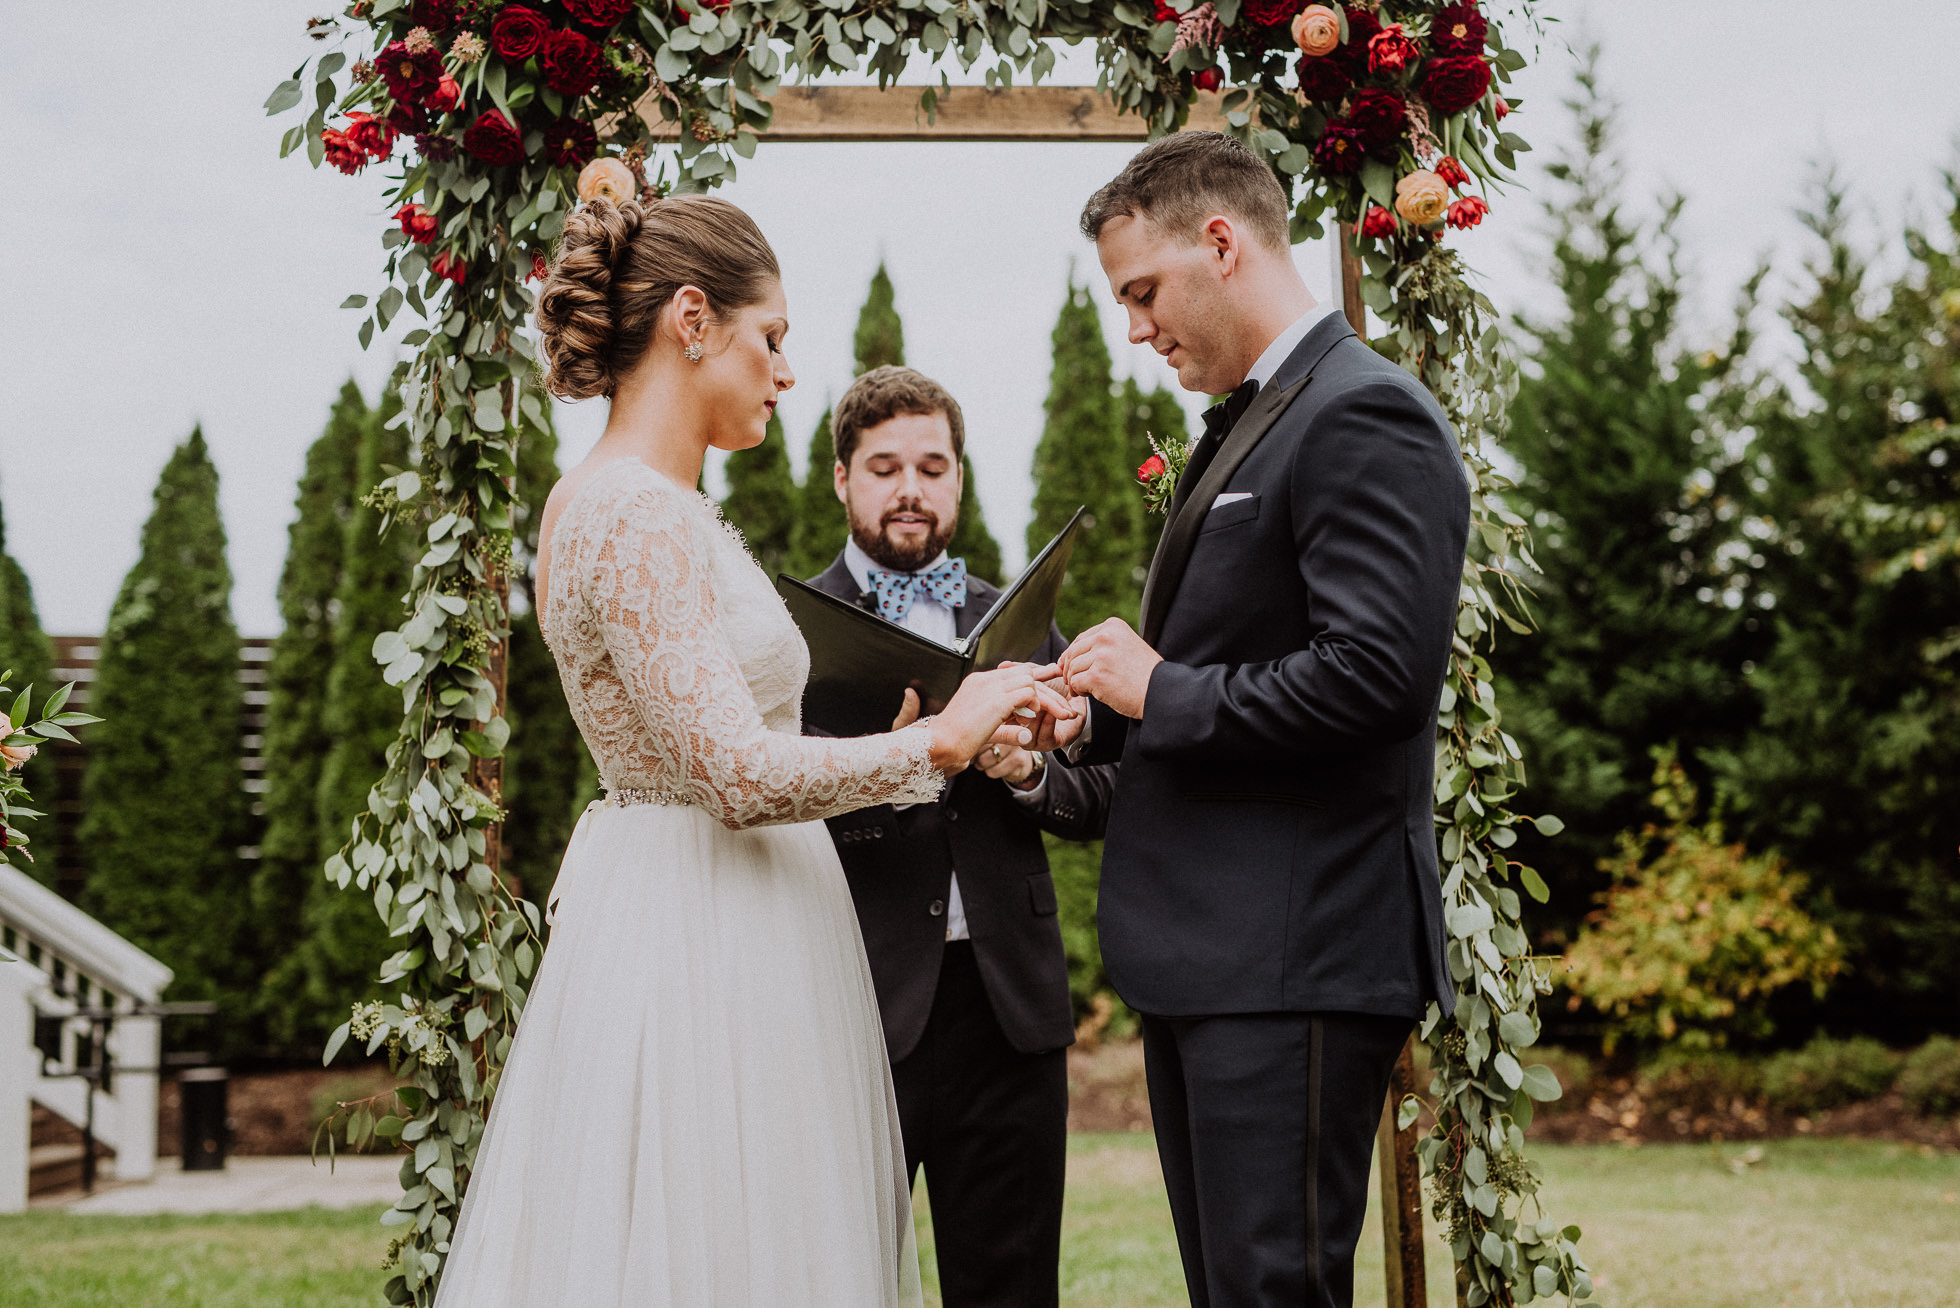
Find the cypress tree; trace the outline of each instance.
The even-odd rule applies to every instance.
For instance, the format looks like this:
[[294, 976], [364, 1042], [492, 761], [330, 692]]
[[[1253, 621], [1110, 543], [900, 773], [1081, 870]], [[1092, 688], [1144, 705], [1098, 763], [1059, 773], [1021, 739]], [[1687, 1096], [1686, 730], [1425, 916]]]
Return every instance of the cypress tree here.
[[1808, 297], [1785, 312], [1799, 345], [1797, 373], [1806, 396], [1777, 385], [1751, 414], [1757, 433], [1743, 513], [1754, 555], [1743, 560], [1776, 627], [1774, 647], [1750, 678], [1764, 705], [1761, 726], [1722, 771], [1736, 825], [1756, 844], [1775, 843], [1824, 895], [1821, 913], [1851, 946], [1851, 965], [1818, 1014], [1829, 1025], [1865, 1030], [1902, 1043], [1957, 1026], [1952, 1000], [1960, 990], [1960, 880], [1954, 874], [1960, 843], [1960, 580], [1960, 439], [1960, 188], [1951, 189], [1946, 233], [1907, 232], [1908, 267], [1892, 284], [1874, 288], [1869, 263], [1848, 239], [1844, 193], [1828, 180], [1808, 221], [1818, 240]]
[[1617, 834], [1648, 820], [1653, 750], [1675, 746], [1689, 774], [1706, 778], [1709, 755], [1734, 746], [1757, 712], [1740, 668], [1763, 636], [1749, 612], [1720, 603], [1727, 552], [1738, 537], [1731, 504], [1741, 477], [1724, 442], [1736, 394], [1728, 376], [1750, 344], [1740, 325], [1726, 351], [1698, 354], [1680, 342], [1681, 286], [1670, 237], [1678, 202], [1647, 229], [1625, 217], [1612, 183], [1611, 117], [1590, 65], [1581, 74], [1578, 149], [1549, 170], [1558, 189], [1546, 203], [1554, 224], [1551, 270], [1564, 305], [1549, 321], [1523, 323], [1532, 363], [1521, 383], [1506, 448], [1522, 466], [1511, 502], [1535, 524], [1530, 609], [1536, 629], [1514, 638], [1497, 661], [1507, 728], [1521, 741], [1530, 769], [1529, 806], [1561, 817], [1566, 830], [1548, 842], [1524, 825], [1524, 860], [1539, 868], [1555, 891], [1538, 924], [1554, 933], [1573, 931], [1604, 884], [1599, 862], [1613, 854]]
[[1112, 615], [1135, 611], [1135, 569], [1141, 537], [1140, 497], [1128, 459], [1129, 433], [1111, 384], [1110, 359], [1097, 312], [1086, 286], [1075, 285], [1072, 275], [1053, 335], [1053, 363], [1044, 430], [1034, 456], [1035, 496], [1026, 538], [1030, 556], [1063, 527], [1079, 505], [1088, 508], [1087, 529], [1077, 541], [1058, 607], [1058, 624], [1070, 637]]
[[[305, 934], [303, 908], [321, 875], [318, 795], [323, 763], [334, 742], [325, 725], [325, 681], [334, 659], [334, 605], [340, 585], [348, 522], [353, 510], [359, 452], [372, 416], [356, 384], [350, 378], [332, 407], [326, 429], [308, 450], [278, 594], [282, 626], [268, 659], [265, 738], [266, 782], [261, 860], [251, 888], [255, 935], [277, 958], [286, 959]], [[277, 1046], [297, 1047], [299, 994], [276, 967], [270, 970], [260, 996], [269, 1039]]]
[[798, 490], [789, 462], [785, 435], [779, 418], [772, 413], [761, 446], [732, 453], [725, 468], [729, 490], [722, 502], [724, 517], [741, 531], [748, 545], [769, 575], [785, 570], [792, 551], [797, 512]]
[[198, 429], [166, 463], [155, 492], [155, 509], [143, 528], [138, 561], [123, 580], [102, 644], [88, 709], [105, 720], [90, 735], [80, 836], [89, 871], [80, 902], [90, 913], [176, 970], [173, 998], [219, 1000], [234, 1021], [250, 1006], [234, 948], [250, 898], [237, 850], [245, 810], [240, 745], [239, 638], [228, 607], [232, 582], [218, 505], [218, 474]]
[[[384, 770], [386, 750], [397, 735], [403, 709], [400, 692], [384, 683], [370, 653], [375, 636], [400, 624], [411, 567], [414, 532], [399, 527], [382, 536], [380, 512], [357, 499], [347, 519], [333, 633], [333, 662], [327, 674], [323, 724], [332, 743], [322, 763], [316, 799], [318, 843], [304, 910], [305, 940], [277, 981], [293, 989], [300, 1018], [293, 1034], [304, 1041], [322, 1037], [345, 1017], [349, 1004], [377, 993], [378, 962], [390, 952], [385, 931], [368, 893], [352, 883], [343, 891], [324, 878], [323, 863], [348, 840], [352, 819], [366, 808], [368, 791]], [[391, 469], [407, 463], [404, 429], [387, 425], [401, 405], [391, 383], [379, 410], [370, 414], [364, 426], [353, 485], [363, 497]]]
[[1133, 594], [1128, 606], [1118, 614], [1133, 622], [1139, 621], [1142, 588], [1164, 520], [1141, 510], [1142, 487], [1135, 480], [1135, 470], [1153, 454], [1152, 439], [1166, 448], [1189, 446], [1190, 437], [1185, 411], [1174, 394], [1160, 384], [1146, 395], [1134, 378], [1125, 379], [1118, 404], [1126, 430], [1124, 463], [1130, 493], [1136, 497], [1140, 524], [1136, 553], [1131, 572]]
[[813, 578], [830, 565], [848, 537], [848, 517], [834, 490], [835, 455], [830, 412], [827, 408], [810, 438], [806, 476], [797, 491], [795, 517], [791, 533], [791, 547], [783, 570], [799, 578]]
[[964, 455], [962, 461], [963, 477], [959, 519], [947, 549], [951, 556], [964, 559], [969, 574], [999, 585], [1004, 580], [1000, 547], [989, 531], [979, 498], [970, 455]]
[[519, 434], [517, 488], [521, 509], [514, 523], [518, 558], [528, 566], [512, 581], [512, 628], [506, 663], [506, 715], [512, 734], [504, 756], [502, 800], [508, 816], [503, 825], [503, 868], [527, 897], [542, 904], [549, 894], [571, 833], [586, 752], [570, 714], [553, 658], [543, 640], [533, 596], [541, 511], [557, 475], [557, 439], [546, 409], [543, 428], [525, 424]]
[[[41, 628], [29, 580], [17, 561], [6, 551], [4, 519], [0, 517], [0, 673], [12, 672], [6, 683], [15, 694], [32, 685], [36, 705], [56, 688], [52, 675], [54, 653], [52, 643]], [[23, 777], [38, 809], [49, 813], [54, 800], [53, 750], [44, 747], [24, 766]], [[30, 852], [39, 849], [42, 856], [26, 866], [30, 873], [50, 886], [55, 878], [51, 842], [36, 841]], [[52, 822], [44, 822], [37, 832], [36, 819], [24, 818], [19, 820], [30, 839], [43, 832], [52, 837]]]
[[903, 366], [905, 362], [903, 326], [895, 307], [895, 290], [882, 260], [871, 281], [854, 335], [855, 375], [861, 375], [881, 366]]

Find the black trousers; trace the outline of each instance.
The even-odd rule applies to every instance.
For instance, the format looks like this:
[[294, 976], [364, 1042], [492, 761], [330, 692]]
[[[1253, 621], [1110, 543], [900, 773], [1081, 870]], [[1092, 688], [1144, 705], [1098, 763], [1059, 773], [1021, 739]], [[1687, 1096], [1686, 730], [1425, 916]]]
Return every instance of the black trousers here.
[[1158, 1145], [1192, 1308], [1349, 1308], [1353, 1298], [1353, 1257], [1364, 1218], [1374, 1141], [1393, 1064], [1414, 1023], [1408, 1019], [1330, 1012], [1143, 1019], [1146, 1071]]
[[1059, 1247], [1065, 1170], [1067, 1091], [1065, 1050], [1023, 1055], [1009, 1044], [996, 1021], [969, 941], [948, 942], [926, 1028], [915, 1050], [892, 1067], [909, 1177], [925, 1170], [943, 1301], [947, 1308], [1053, 1308], [1058, 1302]]

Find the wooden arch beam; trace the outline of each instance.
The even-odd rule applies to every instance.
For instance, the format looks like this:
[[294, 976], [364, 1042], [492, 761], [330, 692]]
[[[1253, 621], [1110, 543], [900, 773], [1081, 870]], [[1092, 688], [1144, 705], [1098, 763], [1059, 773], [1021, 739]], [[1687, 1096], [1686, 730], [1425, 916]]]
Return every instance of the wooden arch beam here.
[[[1107, 95], [1092, 87], [1068, 86], [955, 87], [939, 90], [935, 121], [930, 123], [918, 100], [926, 85], [891, 86], [784, 86], [771, 100], [775, 112], [770, 129], [760, 134], [762, 142], [1143, 142], [1149, 136], [1146, 124], [1136, 114], [1119, 114]], [[1195, 129], [1225, 129], [1221, 93], [1200, 93], [1186, 126]], [[662, 119], [656, 98], [650, 92], [635, 108], [658, 136], [673, 134], [677, 125]]]

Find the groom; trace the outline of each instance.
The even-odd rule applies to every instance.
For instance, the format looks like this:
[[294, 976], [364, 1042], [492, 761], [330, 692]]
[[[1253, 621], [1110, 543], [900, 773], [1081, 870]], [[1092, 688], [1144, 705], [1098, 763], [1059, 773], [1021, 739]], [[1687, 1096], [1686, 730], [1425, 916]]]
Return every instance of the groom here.
[[[1082, 841], [1102, 836], [1114, 768], [1050, 769], [1041, 754], [989, 748], [949, 784], [938, 804], [873, 807], [828, 820], [855, 904], [882, 1016], [910, 1177], [926, 1171], [941, 1287], [946, 1308], [1050, 1308], [1057, 1303], [1067, 1117], [1066, 1048], [1074, 1038], [1066, 964], [1042, 832]], [[834, 477], [851, 533], [838, 558], [811, 584], [947, 645], [968, 634], [1000, 594], [945, 553], [959, 520], [964, 434], [960, 408], [944, 387], [910, 368], [880, 367], [858, 378], [833, 408]], [[1065, 644], [1053, 630], [1037, 661], [1053, 661]]]
[[1042, 745], [1067, 746], [1071, 765], [1121, 760], [1103, 865], [1099, 919], [1104, 960], [1117, 991], [1142, 1017], [1152, 1111], [1189, 1294], [1199, 1308], [1351, 1304], [1353, 1255], [1365, 1212], [1371, 1148], [1393, 1062], [1428, 1002], [1452, 1010], [1432, 812], [1434, 734], [1468, 533], [1468, 485], [1446, 417], [1420, 383], [1367, 348], [1338, 314], [1315, 303], [1291, 262], [1286, 196], [1268, 167], [1232, 138], [1186, 131], [1154, 142], [1089, 200], [1081, 219], [1137, 343], [1151, 344], [1193, 392], [1224, 393], [1179, 480], [1145, 585], [1140, 632], [1114, 617], [1079, 635], [1057, 665], [1072, 694], [1091, 696], [1087, 720], [1044, 724]]

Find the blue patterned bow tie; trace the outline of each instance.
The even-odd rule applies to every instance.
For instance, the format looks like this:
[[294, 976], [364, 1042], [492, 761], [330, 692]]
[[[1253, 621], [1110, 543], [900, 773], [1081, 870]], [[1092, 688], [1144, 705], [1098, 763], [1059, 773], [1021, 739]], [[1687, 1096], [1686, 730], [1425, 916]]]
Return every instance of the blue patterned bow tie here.
[[931, 596], [950, 608], [963, 608], [967, 594], [966, 569], [963, 559], [954, 558], [922, 573], [875, 570], [869, 571], [869, 580], [876, 599], [876, 612], [882, 617], [894, 622], [901, 622], [910, 610], [921, 587]]

